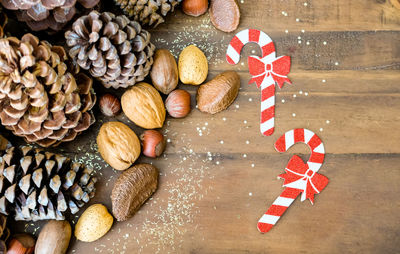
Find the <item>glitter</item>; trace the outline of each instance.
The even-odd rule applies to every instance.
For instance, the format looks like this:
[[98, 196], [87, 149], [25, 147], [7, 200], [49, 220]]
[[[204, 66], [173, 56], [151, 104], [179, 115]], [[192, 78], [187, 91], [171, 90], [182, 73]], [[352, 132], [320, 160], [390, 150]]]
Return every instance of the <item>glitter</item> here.
[[247, 139], [246, 144], [249, 144], [251, 142], [248, 140]]
[[288, 16], [287, 12], [283, 11], [281, 13], [283, 14], [281, 15]]
[[224, 141], [222, 140], [221, 139], [220, 144], [224, 144]]
[[304, 92], [300, 91], [299, 90], [299, 94], [302, 94]]
[[329, 124], [331, 122], [328, 120], [326, 120], [326, 124]]
[[335, 62], [335, 65], [338, 66], [339, 64], [339, 62]]
[[254, 50], [252, 50], [251, 53], [254, 54], [257, 52]]
[[249, 192], [249, 196], [252, 196], [252, 192]]
[[224, 121], [226, 121], [226, 118], [224, 117], [221, 119]]
[[250, 164], [252, 165], [250, 166], [254, 168], [255, 166], [255, 164]]
[[305, 1], [303, 5], [305, 6], [308, 6], [308, 3], [306, 2]]
[[216, 161], [216, 164], [219, 165], [221, 163], [218, 161]]
[[298, 96], [295, 94], [293, 94], [294, 99], [296, 97]]
[[305, 30], [303, 29], [300, 31], [303, 33], [305, 33]]
[[246, 63], [242, 62], [241, 65], [244, 66], [244, 64]]
[[206, 128], [207, 127], [202, 127], [202, 130], [205, 130]]
[[285, 33], [288, 33], [290, 31], [286, 30], [285, 29]]
[[205, 122], [205, 126], [208, 126], [208, 122]]
[[308, 45], [310, 45], [310, 42], [308, 41], [305, 43]]
[[171, 141], [171, 139], [167, 139], [167, 142], [170, 143]]
[[240, 3], [243, 4], [244, 2], [244, 0], [241, 0]]
[[283, 103], [285, 103], [285, 100], [283, 99], [280, 101]]
[[185, 162], [187, 158], [185, 157], [183, 157], [183, 159]]
[[238, 110], [239, 106], [237, 103], [235, 106]]
[[291, 114], [293, 115], [291, 116], [296, 117], [296, 114], [294, 113]]
[[318, 129], [322, 132], [323, 130], [323, 128]]
[[325, 41], [324, 40], [323, 45], [327, 45], [327, 42]]
[[252, 102], [252, 98], [247, 99], [250, 101], [248, 102]]
[[246, 158], [247, 156], [247, 154], [243, 154], [243, 157]]
[[247, 124], [247, 120], [244, 120], [243, 123], [246, 124]]
[[213, 158], [211, 157], [209, 157], [208, 160], [212, 161]]
[[299, 41], [298, 40], [298, 44], [301, 44], [303, 42]]
[[299, 22], [301, 20], [298, 18], [296, 18], [296, 22]]
[[298, 40], [301, 40], [301, 36], [298, 36]]
[[303, 93], [306, 95], [304, 96], [308, 96], [308, 92]]
[[321, 81], [324, 83], [326, 83], [326, 80], [324, 79]]

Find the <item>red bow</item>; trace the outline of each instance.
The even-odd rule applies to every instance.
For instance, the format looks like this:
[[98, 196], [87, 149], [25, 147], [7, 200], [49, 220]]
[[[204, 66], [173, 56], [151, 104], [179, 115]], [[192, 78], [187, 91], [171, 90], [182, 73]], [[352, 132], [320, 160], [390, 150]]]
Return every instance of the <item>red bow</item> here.
[[[319, 193], [325, 188], [329, 181], [328, 178], [309, 169], [308, 165], [304, 163], [302, 159], [298, 156], [294, 155], [289, 162], [285, 169], [286, 173], [279, 175], [278, 178], [284, 178], [284, 186], [300, 189], [302, 190], [302, 195], [301, 202], [308, 198], [313, 205], [314, 201], [314, 195]], [[286, 186], [292, 183], [294, 183], [290, 186]]]
[[291, 61], [289, 56], [283, 56], [276, 58], [272, 61], [269, 61], [265, 63], [265, 59], [261, 58], [257, 56], [249, 56], [248, 59], [249, 73], [253, 76], [249, 82], [249, 84], [256, 82], [258, 89], [261, 85], [261, 84], [265, 77], [271, 76], [274, 81], [281, 89], [285, 82], [291, 84], [291, 82], [287, 76], [290, 70]]

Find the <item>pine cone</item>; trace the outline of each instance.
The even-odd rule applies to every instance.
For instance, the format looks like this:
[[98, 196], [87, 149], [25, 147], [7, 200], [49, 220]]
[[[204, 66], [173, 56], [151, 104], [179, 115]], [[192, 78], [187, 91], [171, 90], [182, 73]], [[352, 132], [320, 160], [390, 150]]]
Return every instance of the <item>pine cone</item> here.
[[93, 171], [78, 163], [71, 162], [70, 159], [64, 156], [25, 146], [20, 148], [12, 147], [7, 149], [0, 158], [0, 213], [7, 215], [11, 213], [15, 216], [15, 220], [35, 221], [51, 219], [64, 220], [64, 213], [68, 210], [71, 214], [75, 214], [86, 203], [95, 195], [95, 184], [97, 179], [91, 175]]
[[67, 55], [63, 47], [57, 46], [51, 46], [47, 41], [40, 41], [31, 34], [27, 34], [22, 37], [21, 41], [14, 37], [0, 39], [0, 119], [2, 124], [16, 135], [25, 138], [27, 142], [34, 142], [45, 147], [73, 140], [81, 132], [87, 129], [95, 120], [91, 110], [95, 103], [96, 97], [92, 88], [92, 80], [75, 68], [68, 66]]
[[73, 18], [77, 11], [76, 2], [77, 2], [84, 8], [88, 9], [92, 8], [98, 4], [100, 0], [0, 0], [2, 5], [7, 9], [16, 10], [17, 17], [19, 21], [26, 22], [31, 29], [35, 31], [50, 29], [57, 31], [61, 30], [67, 22]]
[[73, 23], [72, 30], [66, 32], [65, 37], [67, 41], [67, 45], [71, 47], [69, 54], [82, 68], [89, 71], [92, 76], [98, 78], [106, 88], [112, 87], [115, 88], [131, 86], [138, 82], [143, 80], [148, 74], [153, 63], [153, 55], [155, 47], [150, 41], [150, 33], [142, 29], [139, 23], [135, 21], [130, 21], [125, 15], [117, 16], [109, 12], [100, 13], [96, 11], [92, 11], [89, 15], [81, 17]]
[[175, 6], [179, 4], [183, 0], [114, 0], [115, 3], [123, 10], [125, 14], [144, 25], [154, 25], [154, 27], [164, 22], [163, 16], [166, 16], [168, 12], [173, 12]]
[[[3, 38], [4, 36], [4, 28], [6, 25], [8, 21], [8, 17], [7, 16], [3, 11], [0, 5], [0, 38]], [[0, 250], [1, 252], [1, 247]]]
[[7, 226], [7, 217], [3, 215], [0, 214], [0, 253], [7, 253], [7, 245], [6, 243], [8, 239], [10, 236], [10, 232]]

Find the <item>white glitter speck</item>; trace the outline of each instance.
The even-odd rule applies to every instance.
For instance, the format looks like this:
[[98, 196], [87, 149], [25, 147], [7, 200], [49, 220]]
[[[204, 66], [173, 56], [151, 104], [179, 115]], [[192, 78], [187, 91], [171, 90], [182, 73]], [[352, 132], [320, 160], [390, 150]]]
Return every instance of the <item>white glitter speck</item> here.
[[243, 154], [243, 157], [246, 158], [247, 156], [247, 154]]
[[236, 108], [238, 109], [240, 106], [239, 105], [235, 105]]
[[321, 81], [324, 83], [326, 83], [326, 80], [324, 79]]
[[218, 161], [216, 161], [216, 164], [219, 165], [221, 163]]
[[294, 99], [296, 97], [298, 96], [295, 94], [293, 94]]
[[335, 62], [335, 65], [338, 66], [339, 64], [339, 62]]
[[283, 99], [280, 101], [283, 103], [285, 103], [285, 100]]
[[306, 2], [305, 1], [303, 5], [305, 6], [308, 6], [308, 3]]
[[326, 124], [329, 124], [331, 122], [328, 120], [326, 120]]
[[323, 128], [318, 129], [322, 132], [323, 130]]
[[205, 126], [208, 126], [208, 122], [205, 122]]
[[171, 141], [171, 139], [167, 139], [167, 142], [170, 143]]
[[248, 102], [252, 102], [252, 98], [247, 99], [250, 101]]
[[226, 121], [226, 118], [224, 117], [221, 119], [224, 121]]
[[286, 30], [285, 29], [285, 33], [288, 33], [290, 31]]
[[255, 166], [255, 164], [250, 164], [252, 165], [250, 166], [254, 168]]
[[242, 62], [241, 65], [244, 66], [244, 64], [246, 63]]
[[283, 11], [281, 13], [283, 14], [281, 15], [288, 16], [287, 12]]
[[300, 31], [303, 33], [305, 33], [305, 30], [303, 29]]
[[301, 36], [298, 36], [298, 40], [301, 40]]
[[304, 93], [300, 90], [299, 93], [300, 94]]
[[222, 140], [221, 139], [220, 144], [224, 144], [224, 141]]
[[246, 124], [247, 124], [247, 120], [244, 120], [243, 123]]
[[252, 192], [249, 192], [249, 196], [252, 196]]
[[327, 42], [325, 41], [324, 40], [323, 45], [327, 45]]
[[247, 139], [246, 144], [249, 144], [251, 142], [248, 140]]
[[305, 43], [308, 45], [310, 45], [310, 42], [308, 41]]
[[299, 40], [298, 43], [299, 44], [303, 43]]
[[296, 18], [296, 22], [299, 22], [301, 20], [298, 18]]
[[254, 50], [252, 50], [251, 53], [254, 54], [257, 52]]
[[293, 115], [291, 116], [296, 117], [296, 114], [294, 113], [291, 114]]
[[308, 92], [303, 93], [306, 95], [304, 96], [308, 96]]

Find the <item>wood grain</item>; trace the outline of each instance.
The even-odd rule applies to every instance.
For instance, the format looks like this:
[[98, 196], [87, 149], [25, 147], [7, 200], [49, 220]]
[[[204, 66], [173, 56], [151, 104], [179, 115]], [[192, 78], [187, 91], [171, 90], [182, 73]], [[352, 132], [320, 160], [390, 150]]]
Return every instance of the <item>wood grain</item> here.
[[[238, 98], [227, 110], [215, 115], [202, 114], [194, 108], [197, 87], [179, 85], [191, 93], [193, 110], [185, 119], [167, 118], [163, 131], [169, 140], [164, 157], [154, 160], [141, 157], [140, 162], [152, 162], [161, 171], [159, 189], [138, 214], [124, 223], [115, 223], [111, 232], [95, 243], [72, 242], [69, 253], [390, 253], [400, 253], [399, 172], [400, 150], [400, 10], [394, 7], [389, 0], [340, 0], [332, 1], [302, 0], [275, 0], [255, 1], [245, 0], [240, 4], [242, 17], [239, 29], [258, 28], [269, 34], [276, 44], [278, 55], [291, 55], [293, 63], [290, 75], [293, 85], [286, 85], [277, 91], [276, 128], [273, 137], [262, 137], [259, 131], [260, 92], [254, 84], [247, 85], [249, 78], [246, 56], [260, 53], [256, 45], [245, 46], [240, 64], [232, 66], [225, 63], [225, 50], [233, 34], [216, 31], [209, 20], [208, 14], [195, 18], [186, 16], [179, 10], [167, 18], [167, 22], [152, 30], [152, 38], [157, 46], [169, 48], [176, 57], [185, 46], [194, 43], [203, 49], [210, 62], [209, 80], [225, 69], [239, 71], [242, 84]], [[256, 230], [256, 222], [282, 190], [282, 182], [275, 179], [295, 152], [307, 161], [309, 151], [305, 145], [297, 145], [281, 155], [273, 149], [273, 142], [287, 130], [300, 127], [308, 128], [317, 132], [326, 146], [327, 156], [320, 172], [330, 179], [329, 185], [316, 199], [315, 205], [297, 200], [271, 232], [263, 236]], [[97, 194], [92, 203], [101, 202], [111, 209], [109, 197], [113, 183], [119, 173], [114, 171], [102, 161], [97, 152], [95, 138], [102, 123], [111, 120], [124, 121], [139, 134], [143, 131], [127, 120], [123, 114], [115, 118], [103, 118], [96, 109], [97, 122], [91, 129], [72, 143], [55, 148], [95, 168], [100, 178]], [[41, 223], [27, 224], [18, 222], [15, 226], [37, 234]], [[98, 88], [97, 93], [102, 94], [106, 90]]]

